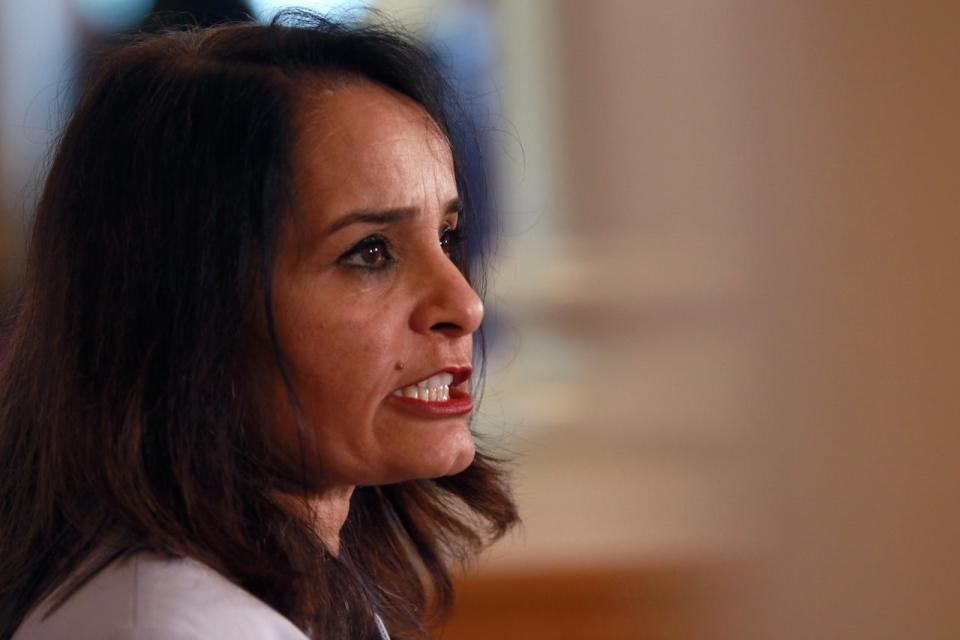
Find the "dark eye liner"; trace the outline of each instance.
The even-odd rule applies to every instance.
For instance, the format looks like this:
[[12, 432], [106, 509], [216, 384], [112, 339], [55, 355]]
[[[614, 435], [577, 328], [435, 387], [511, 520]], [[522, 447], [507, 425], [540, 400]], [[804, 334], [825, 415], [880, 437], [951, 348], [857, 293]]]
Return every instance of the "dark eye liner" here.
[[[392, 254], [391, 244], [387, 238], [379, 234], [375, 234], [364, 238], [357, 243], [340, 257], [337, 262], [343, 266], [359, 269], [368, 272], [376, 272], [381, 271], [391, 266], [395, 261]], [[384, 261], [383, 265], [378, 267], [356, 264], [347, 264], [346, 261], [350, 258], [360, 253], [368, 247], [377, 244], [382, 244], [384, 249]]]

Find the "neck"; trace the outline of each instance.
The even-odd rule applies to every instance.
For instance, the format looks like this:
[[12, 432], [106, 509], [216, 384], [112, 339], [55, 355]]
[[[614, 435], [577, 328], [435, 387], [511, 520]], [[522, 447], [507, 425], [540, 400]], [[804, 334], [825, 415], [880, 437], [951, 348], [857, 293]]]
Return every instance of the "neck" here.
[[285, 494], [281, 498], [286, 502], [292, 503], [295, 509], [302, 510], [306, 505], [307, 511], [306, 516], [307, 520], [313, 527], [316, 534], [330, 553], [335, 556], [339, 556], [340, 544], [340, 532], [349, 512], [350, 500], [355, 487], [349, 485], [330, 487], [326, 488], [308, 497]]
[[339, 556], [340, 544], [340, 532], [349, 512], [351, 497], [355, 486], [345, 486], [332, 488], [309, 500], [314, 518], [314, 522], [318, 535], [332, 555]]

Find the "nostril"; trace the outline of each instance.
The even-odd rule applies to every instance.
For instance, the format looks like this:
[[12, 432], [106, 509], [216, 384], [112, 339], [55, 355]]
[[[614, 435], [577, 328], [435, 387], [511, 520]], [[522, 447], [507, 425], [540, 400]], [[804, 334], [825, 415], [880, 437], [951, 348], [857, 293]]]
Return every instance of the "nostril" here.
[[431, 329], [435, 331], [447, 332], [452, 331], [462, 331], [462, 327], [455, 323], [449, 322], [441, 322], [433, 325]]

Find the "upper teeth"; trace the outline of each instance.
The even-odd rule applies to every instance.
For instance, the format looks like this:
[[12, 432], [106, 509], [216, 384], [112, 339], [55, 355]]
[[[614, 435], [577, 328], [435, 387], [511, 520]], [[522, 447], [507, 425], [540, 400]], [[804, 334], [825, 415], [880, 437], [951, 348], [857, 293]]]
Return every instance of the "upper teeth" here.
[[439, 373], [415, 384], [394, 391], [393, 394], [397, 396], [433, 402], [446, 401], [450, 399], [449, 390], [453, 380], [453, 375], [449, 373]]

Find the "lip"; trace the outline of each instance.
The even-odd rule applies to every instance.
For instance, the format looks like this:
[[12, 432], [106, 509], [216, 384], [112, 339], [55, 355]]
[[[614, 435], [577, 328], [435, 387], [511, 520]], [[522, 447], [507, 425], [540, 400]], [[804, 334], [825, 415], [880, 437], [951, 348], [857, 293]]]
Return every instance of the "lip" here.
[[471, 377], [472, 373], [472, 367], [468, 366], [449, 366], [418, 378], [409, 382], [403, 384], [398, 389], [402, 389], [408, 386], [415, 385], [419, 382], [430, 378], [441, 373], [447, 373], [452, 375], [453, 379], [450, 385], [451, 389], [460, 385]]
[[442, 402], [433, 402], [398, 396], [391, 393], [388, 399], [393, 405], [402, 410], [422, 417], [435, 418], [457, 417], [467, 415], [473, 411], [473, 404], [471, 394], [464, 388], [457, 387], [467, 381], [472, 374], [472, 367], [466, 366], [464, 367], [447, 367], [422, 377], [404, 386], [408, 386], [429, 378], [440, 373], [447, 373], [453, 376], [450, 388], [450, 399]]
[[450, 386], [455, 387], [460, 385], [468, 380], [472, 374], [472, 367], [468, 366], [463, 367], [450, 367], [443, 369], [437, 373], [448, 373], [454, 376]]
[[460, 389], [450, 388], [450, 400], [442, 402], [432, 402], [397, 396], [391, 394], [389, 400], [393, 405], [405, 411], [422, 417], [435, 418], [441, 418], [465, 416], [473, 411], [473, 402], [469, 392]]

